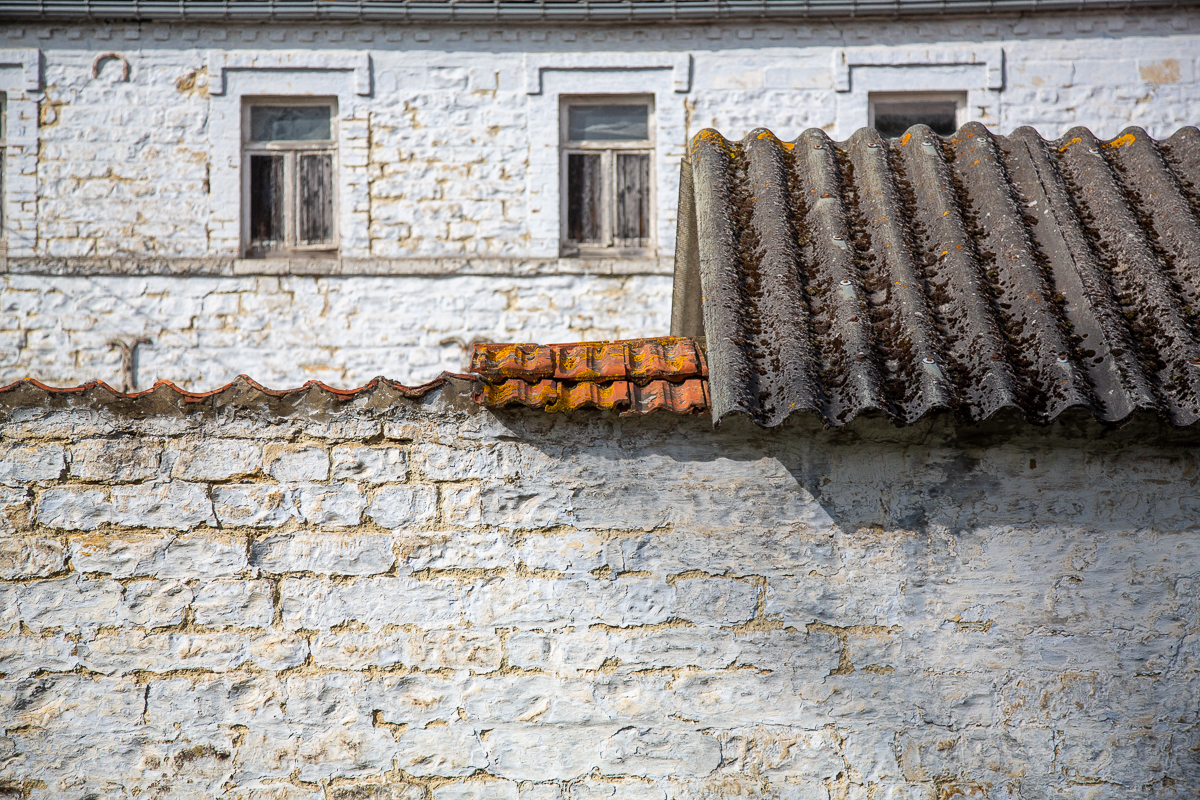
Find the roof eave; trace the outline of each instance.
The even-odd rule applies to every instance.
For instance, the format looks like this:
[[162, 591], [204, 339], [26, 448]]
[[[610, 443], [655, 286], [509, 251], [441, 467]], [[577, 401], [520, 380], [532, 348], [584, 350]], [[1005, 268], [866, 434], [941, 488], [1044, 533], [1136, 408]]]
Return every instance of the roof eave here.
[[1043, 12], [1120, 11], [1181, 7], [1181, 0], [902, 0], [694, 0], [618, 0], [601, 3], [522, 3], [469, 0], [465, 2], [415, 2], [408, 0], [145, 0], [12, 0], [4, 5], [7, 20], [68, 21], [117, 20], [176, 22], [355, 22], [426, 23], [581, 23], [692, 22], [770, 20], [821, 20], [859, 18], [935, 17]]

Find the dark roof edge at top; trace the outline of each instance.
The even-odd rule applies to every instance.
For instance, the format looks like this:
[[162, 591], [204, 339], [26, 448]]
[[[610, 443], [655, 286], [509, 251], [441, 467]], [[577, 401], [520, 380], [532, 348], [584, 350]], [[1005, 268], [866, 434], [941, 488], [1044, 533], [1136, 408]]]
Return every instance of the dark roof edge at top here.
[[0, 0], [0, 16], [8, 20], [69, 21], [106, 20], [224, 22], [294, 22], [493, 23], [497, 22], [550, 23], [573, 22], [608, 23], [666, 21], [685, 23], [725, 20], [928, 17], [1043, 12], [1118, 11], [1185, 6], [1184, 0], [608, 0], [604, 2], [558, 2], [542, 0], [466, 0], [437, 2], [425, 0]]

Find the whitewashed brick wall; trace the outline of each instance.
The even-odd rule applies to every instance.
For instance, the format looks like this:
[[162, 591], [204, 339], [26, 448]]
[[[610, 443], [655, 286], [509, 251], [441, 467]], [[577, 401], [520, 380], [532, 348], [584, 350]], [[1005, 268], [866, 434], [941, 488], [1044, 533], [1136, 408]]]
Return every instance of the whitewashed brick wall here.
[[838, 434], [806, 422], [767, 434], [733, 422], [717, 433], [706, 418], [481, 413], [452, 384], [444, 394], [409, 402], [381, 390], [340, 405], [315, 393], [297, 404], [248, 396], [182, 409], [157, 400], [137, 407], [30, 393], [0, 397], [0, 783], [13, 797], [150, 797], [576, 800], [603, 798], [681, 799], [1194, 797], [1200, 789], [1196, 694], [1200, 686], [1200, 540], [1196, 535], [1196, 435], [1141, 421], [1116, 431], [1070, 421], [1052, 429], [1005, 425], [959, 432], [941, 422], [898, 429], [861, 420]]
[[[0, 87], [9, 97], [10, 127], [5, 204], [6, 271], [38, 279], [63, 310], [0, 316], [6, 348], [0, 382], [30, 375], [57, 384], [96, 378], [115, 381], [114, 356], [77, 331], [103, 328], [131, 338], [151, 333], [140, 384], [166, 377], [194, 389], [214, 388], [240, 371], [291, 385], [312, 376], [351, 385], [384, 370], [409, 383], [423, 380], [459, 359], [430, 351], [449, 329], [490, 335], [531, 330], [498, 311], [506, 295], [528, 289], [565, 300], [542, 308], [544, 338], [565, 341], [642, 325], [633, 335], [664, 334], [669, 313], [661, 281], [609, 279], [592, 263], [557, 258], [560, 215], [557, 112], [563, 95], [634, 91], [655, 97], [657, 257], [619, 269], [647, 276], [668, 274], [673, 253], [678, 164], [689, 136], [709, 125], [734, 138], [762, 125], [789, 139], [812, 126], [842, 138], [866, 123], [869, 91], [965, 90], [972, 116], [1002, 132], [1030, 124], [1050, 138], [1083, 124], [1105, 138], [1135, 124], [1160, 137], [1200, 120], [1200, 11], [1183, 6], [1162, 12], [807, 24], [656, 25], [606, 28], [336, 25], [0, 24]], [[244, 96], [316, 94], [338, 98], [340, 261], [296, 265], [240, 260], [240, 111]], [[276, 335], [277, 355], [263, 357], [249, 337], [233, 337], [220, 355], [194, 355], [173, 344], [193, 338], [191, 320], [207, 314], [202, 303], [180, 299], [243, 292], [240, 276], [297, 271], [344, 277], [345, 297], [416, 292], [426, 298], [390, 322], [406, 334], [399, 338], [357, 330], [349, 307], [337, 324], [358, 331], [370, 364], [344, 365], [327, 353], [336, 341], [313, 342], [306, 324]], [[165, 323], [139, 282], [97, 278], [144, 274], [175, 275], [169, 290], [179, 327]], [[477, 276], [469, 283], [365, 280], [380, 275]], [[457, 291], [476, 295], [473, 319], [449, 326]], [[0, 305], [21, 305], [28, 280], [2, 278]], [[614, 305], [628, 310], [629, 317], [610, 317]], [[590, 280], [561, 279], [563, 274], [598, 276]], [[46, 358], [47, 336], [59, 352]]]

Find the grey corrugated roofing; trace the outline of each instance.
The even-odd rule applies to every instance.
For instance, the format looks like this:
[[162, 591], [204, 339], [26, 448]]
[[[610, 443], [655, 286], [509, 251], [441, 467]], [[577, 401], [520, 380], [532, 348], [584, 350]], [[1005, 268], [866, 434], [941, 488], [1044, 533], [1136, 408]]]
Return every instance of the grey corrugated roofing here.
[[583, 22], [704, 21], [726, 19], [785, 19], [968, 15], [1044, 11], [1119, 10], [1186, 5], [1182, 0], [583, 0], [255, 0], [0, 0], [0, 16], [10, 19], [66, 20], [103, 19], [230, 21], [306, 21], [311, 20], [421, 22]]
[[1200, 132], [1191, 126], [1160, 142], [1135, 127], [1106, 142], [1081, 127], [1052, 142], [1025, 127], [1004, 138], [973, 122], [945, 139], [920, 125], [894, 141], [865, 128], [840, 144], [811, 129], [789, 144], [760, 129], [734, 143], [707, 129], [696, 136], [684, 164], [673, 335], [707, 336], [713, 419], [739, 411], [768, 427], [803, 409], [836, 427], [865, 412], [879, 412], [904, 425], [935, 409], [950, 409], [972, 422], [1014, 408], [1032, 422], [1050, 422], [1072, 406], [1089, 409], [1102, 421], [1120, 421], [1141, 408], [1159, 412], [1176, 425], [1191, 425], [1200, 415]]

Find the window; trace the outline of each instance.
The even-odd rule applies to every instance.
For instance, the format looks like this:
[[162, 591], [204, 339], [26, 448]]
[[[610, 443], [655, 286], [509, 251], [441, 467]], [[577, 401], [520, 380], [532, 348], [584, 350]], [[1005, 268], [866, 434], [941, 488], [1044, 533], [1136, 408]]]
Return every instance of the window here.
[[243, 120], [244, 142], [244, 169], [243, 231], [247, 257], [263, 257], [277, 255], [302, 256], [326, 256], [336, 248], [335, 197], [336, 153], [333, 122], [337, 114], [333, 101], [289, 98], [280, 100], [257, 100], [245, 106]]
[[643, 255], [652, 244], [652, 219], [653, 197], [651, 132], [653, 128], [652, 105], [650, 99], [623, 97], [591, 97], [564, 101], [560, 126], [562, 143], [563, 255]]
[[951, 136], [961, 125], [966, 123], [966, 93], [941, 93], [895, 92], [891, 93], [870, 93], [869, 98], [869, 124], [885, 137], [894, 138], [901, 137], [912, 125], [925, 124], [940, 136]]

